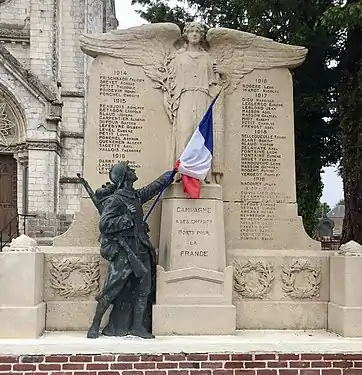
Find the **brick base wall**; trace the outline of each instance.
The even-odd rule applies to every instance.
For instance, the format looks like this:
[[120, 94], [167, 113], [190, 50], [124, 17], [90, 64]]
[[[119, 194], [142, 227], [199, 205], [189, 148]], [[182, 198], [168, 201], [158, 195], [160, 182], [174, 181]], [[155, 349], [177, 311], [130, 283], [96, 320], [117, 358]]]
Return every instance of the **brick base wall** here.
[[42, 355], [20, 356], [0, 356], [0, 375], [11, 374], [58, 375], [186, 375], [362, 375], [362, 354], [185, 354], [139, 355], [127, 354], [115, 355], [54, 355], [46, 356]]

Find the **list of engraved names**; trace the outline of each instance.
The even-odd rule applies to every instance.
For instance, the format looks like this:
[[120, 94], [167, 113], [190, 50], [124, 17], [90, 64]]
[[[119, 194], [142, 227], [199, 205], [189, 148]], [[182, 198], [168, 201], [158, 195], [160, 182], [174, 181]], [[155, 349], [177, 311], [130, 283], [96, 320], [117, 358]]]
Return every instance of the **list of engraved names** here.
[[109, 168], [114, 164], [119, 162], [128, 160], [135, 167], [139, 167], [137, 155], [141, 154], [142, 144], [141, 132], [146, 123], [145, 116], [145, 109], [141, 102], [139, 86], [144, 84], [144, 79], [130, 76], [126, 70], [114, 70], [111, 72], [105, 72], [100, 74], [99, 89], [100, 100], [99, 107], [99, 122], [98, 143], [100, 154], [97, 170], [99, 174], [108, 174]]
[[268, 78], [256, 78], [251, 82], [242, 84], [241, 118], [243, 131], [240, 135], [240, 146], [241, 150], [240, 167], [241, 182], [240, 193], [240, 240], [272, 241], [274, 236], [272, 229], [276, 214], [276, 206], [278, 202], [284, 202], [290, 198], [282, 192], [278, 191], [276, 182], [281, 172], [281, 154], [277, 143], [287, 139], [285, 135], [278, 133], [277, 125], [279, 116], [284, 104], [278, 100], [279, 92]]

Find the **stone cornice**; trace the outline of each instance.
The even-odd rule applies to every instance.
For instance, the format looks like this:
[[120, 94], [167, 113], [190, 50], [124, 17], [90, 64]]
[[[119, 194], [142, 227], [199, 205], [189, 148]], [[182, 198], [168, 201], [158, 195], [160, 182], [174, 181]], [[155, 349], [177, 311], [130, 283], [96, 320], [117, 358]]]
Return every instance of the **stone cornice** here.
[[84, 98], [84, 91], [62, 91], [61, 93], [61, 97], [65, 97], [80, 98]]
[[30, 44], [30, 34], [29, 30], [10, 30], [4, 29], [0, 24], [0, 41], [10, 42], [23, 43]]
[[53, 151], [59, 154], [60, 155], [62, 148], [61, 144], [58, 141], [54, 140], [27, 140], [28, 150], [36, 150]]
[[0, 23], [0, 41], [4, 41], [25, 43], [29, 44], [30, 42], [30, 29], [28, 24], [29, 20], [30, 19], [26, 18], [23, 25], [12, 24], [4, 23]]
[[22, 152], [26, 150], [36, 150], [49, 151], [53, 151], [57, 153], [59, 155], [61, 154], [62, 148], [61, 144], [56, 140], [28, 140], [24, 143], [20, 144], [14, 146], [14, 150], [18, 152]]
[[72, 138], [83, 139], [84, 137], [83, 133], [77, 132], [62, 131], [60, 134], [60, 137], [63, 138]]
[[81, 182], [78, 177], [67, 177], [64, 176], [60, 177], [60, 178], [59, 182], [63, 184], [71, 183], [73, 184], [77, 184], [81, 183]]

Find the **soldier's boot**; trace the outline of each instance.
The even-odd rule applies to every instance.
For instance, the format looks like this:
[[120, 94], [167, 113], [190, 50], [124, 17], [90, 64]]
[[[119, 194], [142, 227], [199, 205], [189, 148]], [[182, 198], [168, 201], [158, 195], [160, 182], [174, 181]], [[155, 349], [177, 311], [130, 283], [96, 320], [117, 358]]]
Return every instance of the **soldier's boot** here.
[[134, 307], [134, 315], [132, 328], [130, 334], [131, 335], [139, 337], [146, 339], [152, 339], [156, 337], [144, 327], [144, 318], [148, 300], [148, 295], [146, 296], [142, 296], [137, 299], [136, 298], [136, 303]]
[[91, 326], [87, 334], [87, 338], [98, 338], [99, 336], [100, 325], [102, 320], [103, 315], [104, 315], [108, 308], [110, 304], [109, 302], [104, 300], [105, 299], [102, 299], [98, 301], [98, 302], [95, 315]]

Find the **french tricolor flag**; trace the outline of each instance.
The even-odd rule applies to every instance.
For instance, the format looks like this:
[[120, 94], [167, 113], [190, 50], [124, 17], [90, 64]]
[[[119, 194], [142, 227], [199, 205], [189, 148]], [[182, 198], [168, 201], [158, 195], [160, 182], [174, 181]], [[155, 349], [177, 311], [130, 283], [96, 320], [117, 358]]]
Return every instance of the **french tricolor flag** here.
[[213, 151], [213, 106], [219, 95], [217, 95], [213, 100], [203, 118], [199, 124], [175, 166], [176, 170], [181, 173], [183, 183], [185, 192], [192, 198], [200, 198], [200, 181], [205, 179], [211, 167]]

